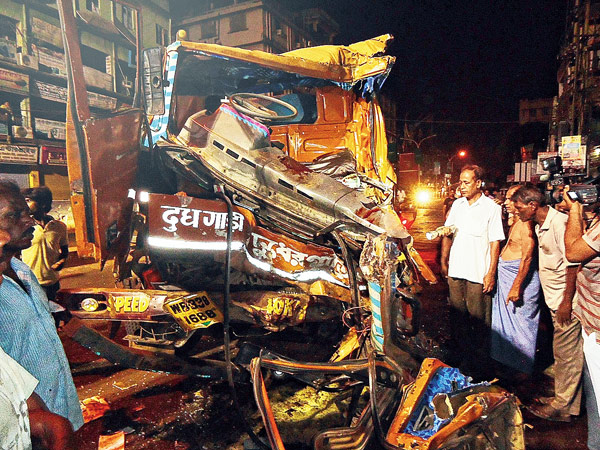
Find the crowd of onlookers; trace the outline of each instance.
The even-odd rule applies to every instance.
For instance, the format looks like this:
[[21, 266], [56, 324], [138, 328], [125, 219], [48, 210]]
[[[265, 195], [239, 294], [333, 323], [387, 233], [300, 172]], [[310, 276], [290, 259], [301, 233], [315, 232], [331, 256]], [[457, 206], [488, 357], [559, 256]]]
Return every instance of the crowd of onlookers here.
[[600, 450], [600, 423], [598, 417], [598, 407], [600, 396], [600, 256], [600, 218], [597, 205], [583, 205], [565, 195], [569, 188], [565, 187], [560, 203], [549, 204], [546, 193], [536, 186], [527, 184], [510, 186], [502, 202], [482, 191], [483, 171], [479, 166], [472, 165], [463, 167], [455, 198], [445, 202], [446, 226], [456, 230], [453, 234], [443, 237], [441, 248], [441, 269], [448, 282], [453, 337], [461, 359], [459, 367], [475, 378], [489, 378], [491, 370], [500, 377], [520, 381], [533, 374], [541, 308], [548, 308], [553, 325], [552, 346], [554, 361], [554, 396], [537, 398], [528, 409], [535, 415], [547, 420], [567, 422], [580, 413], [582, 397], [586, 399], [588, 422], [588, 447], [592, 450]]

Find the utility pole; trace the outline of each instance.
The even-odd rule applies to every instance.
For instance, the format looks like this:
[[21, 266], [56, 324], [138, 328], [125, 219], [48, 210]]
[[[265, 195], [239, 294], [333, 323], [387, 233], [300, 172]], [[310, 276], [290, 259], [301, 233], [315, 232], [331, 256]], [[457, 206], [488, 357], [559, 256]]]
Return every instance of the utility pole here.
[[[436, 134], [432, 134], [432, 135], [427, 136], [417, 141], [417, 140], [410, 138], [400, 137], [396, 138], [405, 141], [412, 142], [416, 147], [419, 153], [421, 153], [421, 144], [426, 140], [432, 138], [436, 136]], [[418, 182], [420, 185], [420, 180], [421, 164], [417, 162], [418, 170]]]

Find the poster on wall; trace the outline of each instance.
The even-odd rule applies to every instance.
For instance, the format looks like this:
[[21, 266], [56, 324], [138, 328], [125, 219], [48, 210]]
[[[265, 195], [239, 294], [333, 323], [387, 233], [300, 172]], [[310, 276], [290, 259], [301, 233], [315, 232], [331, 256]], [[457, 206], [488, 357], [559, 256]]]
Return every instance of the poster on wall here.
[[586, 145], [582, 144], [581, 135], [576, 135], [574, 136], [563, 136], [561, 144], [562, 144], [559, 148], [559, 155], [562, 159], [562, 165], [564, 169], [575, 170], [585, 170], [586, 164]]
[[44, 165], [67, 166], [66, 149], [63, 147], [45, 146], [41, 146], [40, 160], [40, 164]]

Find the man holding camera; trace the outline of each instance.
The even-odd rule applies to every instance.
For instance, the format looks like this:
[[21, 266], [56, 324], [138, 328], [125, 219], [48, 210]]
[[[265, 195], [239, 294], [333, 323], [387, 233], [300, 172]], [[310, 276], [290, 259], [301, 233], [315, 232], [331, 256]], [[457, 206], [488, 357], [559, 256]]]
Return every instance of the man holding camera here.
[[540, 404], [531, 406], [529, 410], [538, 417], [554, 421], [571, 422], [571, 416], [579, 414], [582, 394], [581, 381], [581, 373], [583, 365], [583, 357], [580, 322], [572, 316], [572, 309], [578, 265], [568, 262], [565, 252], [565, 233], [568, 216], [545, 204], [545, 196], [538, 188], [531, 186], [521, 186], [513, 196], [514, 206], [521, 220], [525, 222], [532, 221], [536, 222], [535, 230], [538, 238], [539, 262], [539, 276], [546, 303], [550, 310], [554, 327], [553, 340], [555, 383], [555, 397], [538, 399]]
[[565, 201], [570, 207], [570, 211], [565, 236], [566, 255], [569, 261], [581, 263], [577, 278], [577, 288], [578, 300], [574, 312], [581, 322], [583, 339], [583, 350], [585, 362], [583, 369], [584, 390], [586, 395], [586, 406], [588, 418], [588, 449], [593, 450], [600, 450], [600, 421], [598, 413], [598, 406], [600, 402], [600, 325], [600, 221], [597, 213], [585, 211], [586, 207], [582, 203], [581, 197], [576, 201], [568, 195], [569, 190], [566, 186], [564, 195]]

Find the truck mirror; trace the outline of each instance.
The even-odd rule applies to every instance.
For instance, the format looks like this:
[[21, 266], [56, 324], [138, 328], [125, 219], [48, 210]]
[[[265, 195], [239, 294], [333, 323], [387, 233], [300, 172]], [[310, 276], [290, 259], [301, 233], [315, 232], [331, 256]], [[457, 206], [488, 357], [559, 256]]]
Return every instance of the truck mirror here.
[[146, 114], [151, 115], [160, 115], [165, 113], [165, 102], [163, 88], [163, 72], [162, 68], [163, 58], [163, 49], [160, 47], [143, 49], [143, 85]]

